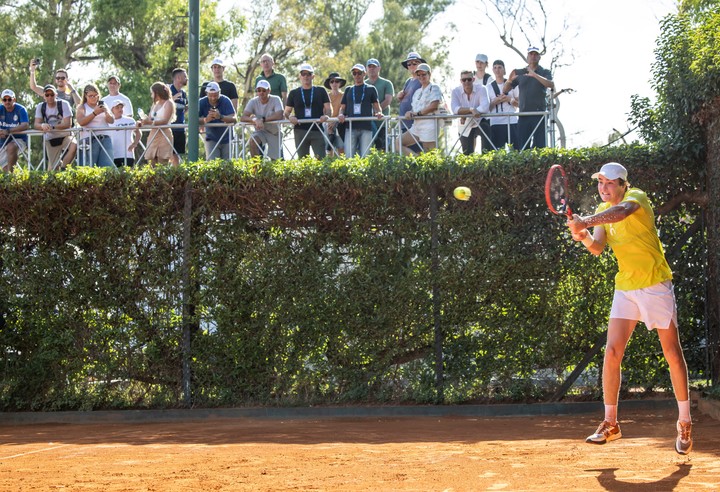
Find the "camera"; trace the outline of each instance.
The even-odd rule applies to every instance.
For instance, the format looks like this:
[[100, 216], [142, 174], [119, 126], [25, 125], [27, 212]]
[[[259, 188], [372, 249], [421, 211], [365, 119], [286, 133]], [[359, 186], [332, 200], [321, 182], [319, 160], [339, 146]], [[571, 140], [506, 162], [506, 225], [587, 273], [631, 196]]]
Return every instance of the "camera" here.
[[33, 63], [34, 66], [40, 66], [41, 62], [41, 59], [39, 58], [35, 58], [32, 63]]

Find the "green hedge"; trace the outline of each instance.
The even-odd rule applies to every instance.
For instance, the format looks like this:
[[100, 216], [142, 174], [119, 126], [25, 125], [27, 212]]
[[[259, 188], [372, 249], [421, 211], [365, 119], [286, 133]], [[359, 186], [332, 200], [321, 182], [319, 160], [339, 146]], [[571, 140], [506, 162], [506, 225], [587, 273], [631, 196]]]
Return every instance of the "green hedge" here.
[[[54, 174], [18, 172], [0, 177], [0, 248], [2, 263], [0, 342], [2, 346], [0, 408], [4, 411], [199, 406], [284, 405], [372, 402], [455, 402], [547, 399], [605, 330], [616, 264], [609, 253], [596, 259], [570, 240], [562, 219], [548, 214], [543, 195], [544, 176], [551, 163], [564, 163], [576, 188], [575, 207], [585, 214], [595, 209], [597, 194], [590, 176], [604, 161], [619, 160], [629, 167], [633, 183], [646, 190], [658, 206], [679, 190], [700, 188], [699, 166], [645, 146], [583, 151], [554, 150], [452, 158], [432, 154], [413, 159], [375, 154], [365, 159], [213, 162], [175, 168], [124, 170], [76, 169]], [[676, 277], [683, 340], [692, 374], [704, 378], [704, 239], [692, 228], [701, 211], [683, 207], [661, 218], [660, 228]], [[641, 329], [633, 336], [626, 361], [624, 387], [665, 388], [671, 386], [656, 336]], [[598, 355], [587, 369], [588, 381], [578, 393], [597, 398]], [[455, 201], [451, 191], [461, 183], [474, 191], [470, 202]]]

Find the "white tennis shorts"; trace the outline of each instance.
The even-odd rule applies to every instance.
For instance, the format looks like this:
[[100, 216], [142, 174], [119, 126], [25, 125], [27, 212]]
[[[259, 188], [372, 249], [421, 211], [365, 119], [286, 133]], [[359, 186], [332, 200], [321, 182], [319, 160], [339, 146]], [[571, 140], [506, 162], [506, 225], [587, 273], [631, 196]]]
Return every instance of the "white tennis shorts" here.
[[655, 328], [662, 329], [668, 329], [672, 320], [677, 327], [677, 308], [672, 281], [668, 280], [646, 288], [626, 291], [615, 290], [611, 311], [610, 318], [616, 318], [642, 321], [650, 331]]

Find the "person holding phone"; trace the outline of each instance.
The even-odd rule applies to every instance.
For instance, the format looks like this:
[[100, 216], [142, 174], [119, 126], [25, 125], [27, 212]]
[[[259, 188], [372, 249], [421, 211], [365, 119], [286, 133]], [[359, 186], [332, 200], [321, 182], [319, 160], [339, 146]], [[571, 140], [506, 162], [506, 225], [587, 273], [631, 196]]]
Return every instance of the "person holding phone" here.
[[93, 84], [87, 84], [83, 91], [83, 97], [77, 112], [77, 122], [83, 129], [80, 135], [80, 142], [79, 165], [109, 167], [114, 165], [114, 155], [110, 131], [101, 129], [107, 128], [115, 121], [111, 112], [100, 99], [100, 93], [98, 87]]
[[[55, 82], [55, 86], [57, 90], [57, 97], [58, 101], [66, 101], [73, 110], [81, 102], [81, 98], [70, 82], [67, 70], [62, 68], [56, 70], [54, 76]], [[42, 62], [39, 58], [32, 59], [29, 66], [30, 76], [30, 89], [39, 96], [44, 97], [44, 86], [38, 86], [36, 80], [36, 72]]]
[[529, 47], [527, 57], [528, 67], [513, 70], [503, 86], [503, 94], [509, 94], [515, 87], [519, 87], [519, 109], [521, 114], [518, 121], [518, 134], [520, 150], [531, 147], [538, 148], [546, 147], [546, 134], [543, 115], [521, 115], [525, 112], [543, 112], [547, 110], [546, 93], [547, 88], [554, 90], [554, 85], [551, 72], [539, 65], [541, 56], [539, 48]]
[[[232, 124], [237, 122], [236, 113], [230, 98], [222, 94], [218, 83], [213, 81], [206, 85], [206, 96], [199, 100], [198, 114], [200, 126], [205, 126], [205, 136], [206, 160], [220, 159], [230, 160], [230, 151], [232, 131]], [[223, 123], [227, 125], [218, 125]]]

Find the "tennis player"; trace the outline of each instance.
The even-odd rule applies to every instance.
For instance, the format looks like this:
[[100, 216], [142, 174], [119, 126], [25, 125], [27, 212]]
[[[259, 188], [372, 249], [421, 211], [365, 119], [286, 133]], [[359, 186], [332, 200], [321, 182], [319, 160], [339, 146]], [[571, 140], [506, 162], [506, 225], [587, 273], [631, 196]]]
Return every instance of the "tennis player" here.
[[[672, 273], [665, 257], [654, 222], [654, 214], [647, 196], [641, 189], [629, 187], [627, 169], [619, 163], [607, 163], [591, 177], [598, 180], [598, 190], [602, 203], [598, 206], [595, 214], [583, 217], [574, 215], [567, 223], [574, 240], [581, 242], [594, 255], [600, 255], [608, 243], [618, 260], [619, 270], [615, 279], [615, 291], [610, 315], [603, 370], [603, 387], [605, 416], [595, 433], [586, 438], [587, 443], [601, 444], [618, 439], [623, 436], [616, 418], [621, 376], [621, 364], [626, 346], [638, 321], [643, 321], [648, 330], [656, 329], [669, 367], [671, 379], [679, 410], [675, 448], [678, 454], [686, 455], [692, 450], [691, 423], [687, 368], [678, 334], [676, 302], [672, 282]], [[592, 234], [588, 230], [589, 226], [594, 228]]]

